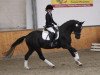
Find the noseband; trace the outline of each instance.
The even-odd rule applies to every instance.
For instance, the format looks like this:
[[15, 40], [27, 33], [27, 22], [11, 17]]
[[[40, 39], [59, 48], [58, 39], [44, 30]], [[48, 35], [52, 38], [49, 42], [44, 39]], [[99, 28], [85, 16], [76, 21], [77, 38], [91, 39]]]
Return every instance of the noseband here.
[[75, 32], [73, 32], [77, 35], [81, 35], [81, 33]]

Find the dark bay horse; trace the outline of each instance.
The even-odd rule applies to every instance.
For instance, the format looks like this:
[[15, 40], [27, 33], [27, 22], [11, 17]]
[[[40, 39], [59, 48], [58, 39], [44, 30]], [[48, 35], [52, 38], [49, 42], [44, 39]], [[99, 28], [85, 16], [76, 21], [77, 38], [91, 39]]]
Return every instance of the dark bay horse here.
[[6, 58], [10, 57], [13, 53], [16, 46], [23, 42], [23, 40], [25, 40], [29, 50], [28, 51], [25, 56], [24, 67], [27, 69], [29, 69], [28, 63], [28, 59], [31, 54], [35, 51], [36, 51], [39, 56], [39, 58], [49, 65], [49, 66], [54, 67], [56, 66], [53, 64], [45, 58], [41, 50], [41, 48], [49, 49], [56, 48], [61, 48], [68, 49], [71, 54], [74, 58], [74, 59], [80, 67], [82, 64], [79, 60], [79, 56], [77, 50], [71, 46], [71, 37], [72, 31], [75, 35], [75, 38], [78, 39], [80, 39], [81, 32], [82, 28], [82, 24], [85, 22], [80, 22], [76, 20], [70, 20], [66, 22], [59, 27], [59, 36], [58, 40], [55, 41], [57, 41], [57, 45], [54, 47], [50, 47], [49, 43], [51, 43], [47, 41], [42, 39], [42, 31], [36, 30], [37, 31], [32, 31], [32, 32], [25, 36], [23, 36], [15, 41], [11, 46], [11, 47], [5, 54], [5, 58]]

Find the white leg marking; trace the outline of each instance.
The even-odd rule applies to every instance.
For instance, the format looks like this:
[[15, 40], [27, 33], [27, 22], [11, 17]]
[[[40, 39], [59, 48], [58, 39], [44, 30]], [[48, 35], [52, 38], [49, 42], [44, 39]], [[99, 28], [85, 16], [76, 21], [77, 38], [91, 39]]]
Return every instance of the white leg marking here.
[[54, 67], [55, 67], [55, 65], [51, 63], [51, 62], [46, 59], [43, 61], [49, 65], [49, 66]]
[[74, 59], [79, 66], [83, 65], [82, 64], [79, 60], [79, 56], [78, 52], [75, 52], [75, 56]]
[[79, 60], [79, 56], [77, 52], [75, 52], [75, 55], [74, 60], [77, 61]]
[[24, 63], [24, 67], [29, 70], [30, 69], [28, 65], [28, 60], [25, 60]]

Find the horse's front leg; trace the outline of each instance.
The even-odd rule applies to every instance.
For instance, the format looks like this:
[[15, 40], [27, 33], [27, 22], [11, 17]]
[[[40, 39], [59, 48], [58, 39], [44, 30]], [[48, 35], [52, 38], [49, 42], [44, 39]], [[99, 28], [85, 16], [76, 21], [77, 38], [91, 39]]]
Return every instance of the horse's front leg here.
[[71, 54], [74, 58], [75, 62], [80, 66], [82, 66], [82, 64], [79, 60], [79, 55], [76, 49], [72, 47], [68, 47], [68, 49]]
[[79, 56], [78, 52], [73, 53], [75, 54], [74, 60], [76, 61], [76, 65], [77, 64], [80, 66], [82, 66], [82, 64], [79, 60]]

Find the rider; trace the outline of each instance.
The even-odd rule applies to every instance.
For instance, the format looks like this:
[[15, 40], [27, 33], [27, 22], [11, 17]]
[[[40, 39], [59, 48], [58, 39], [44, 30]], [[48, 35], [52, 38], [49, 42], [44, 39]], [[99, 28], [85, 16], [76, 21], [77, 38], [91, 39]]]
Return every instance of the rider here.
[[52, 43], [51, 42], [51, 46], [54, 45], [56, 36], [57, 36], [57, 31], [56, 26], [57, 28], [57, 24], [53, 19], [52, 14], [52, 10], [54, 10], [52, 5], [47, 5], [45, 9], [47, 13], [46, 14], [45, 16], [46, 22], [45, 28], [48, 32], [49, 30], [50, 39]]

